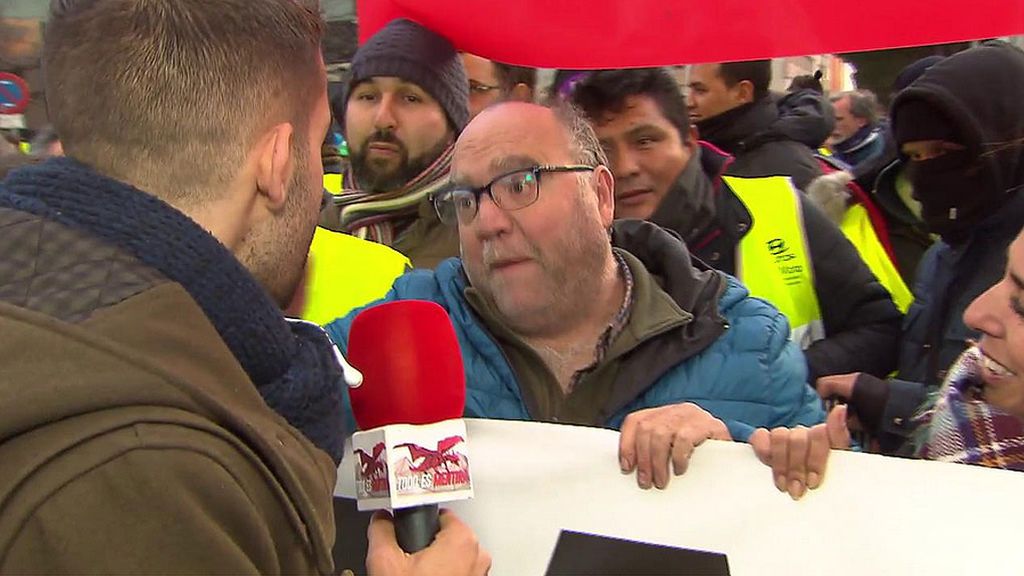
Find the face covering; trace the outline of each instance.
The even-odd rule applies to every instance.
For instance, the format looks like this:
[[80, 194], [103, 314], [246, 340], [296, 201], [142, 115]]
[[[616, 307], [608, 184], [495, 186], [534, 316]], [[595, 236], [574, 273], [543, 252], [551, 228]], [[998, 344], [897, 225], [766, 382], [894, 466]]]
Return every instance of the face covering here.
[[919, 161], [909, 161], [907, 168], [907, 174], [913, 186], [913, 197], [922, 203], [921, 218], [931, 232], [938, 234], [946, 241], [953, 244], [963, 242], [980, 222], [992, 212], [1003, 196], [988, 182], [977, 159], [964, 150], [953, 150], [935, 158]]

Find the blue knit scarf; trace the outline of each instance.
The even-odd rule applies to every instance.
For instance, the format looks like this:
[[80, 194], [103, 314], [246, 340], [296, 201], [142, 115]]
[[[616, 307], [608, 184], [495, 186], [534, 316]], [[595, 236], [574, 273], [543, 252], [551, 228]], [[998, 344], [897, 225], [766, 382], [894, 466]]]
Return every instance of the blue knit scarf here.
[[326, 334], [314, 325], [287, 322], [264, 289], [218, 240], [188, 217], [162, 201], [131, 186], [106, 177], [73, 159], [61, 158], [11, 172], [0, 191], [0, 206], [27, 212], [88, 233], [122, 249], [184, 287], [201, 308], [261, 394], [266, 403], [338, 463], [343, 453], [342, 398], [345, 383]]

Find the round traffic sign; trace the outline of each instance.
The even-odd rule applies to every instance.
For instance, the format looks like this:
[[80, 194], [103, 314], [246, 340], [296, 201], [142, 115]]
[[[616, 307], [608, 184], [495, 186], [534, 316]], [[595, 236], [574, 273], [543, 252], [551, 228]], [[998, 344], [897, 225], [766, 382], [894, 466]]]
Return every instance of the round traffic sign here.
[[27, 108], [30, 97], [30, 92], [27, 83], [19, 76], [9, 73], [0, 72], [0, 114], [20, 114]]

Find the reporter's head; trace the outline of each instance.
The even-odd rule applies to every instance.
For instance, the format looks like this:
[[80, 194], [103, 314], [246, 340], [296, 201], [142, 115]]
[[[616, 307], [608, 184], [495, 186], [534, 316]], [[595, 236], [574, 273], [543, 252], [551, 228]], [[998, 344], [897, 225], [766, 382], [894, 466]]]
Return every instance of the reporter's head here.
[[322, 170], [319, 149], [330, 120], [320, 45], [323, 21], [308, 0], [67, 0], [54, 3], [46, 34], [43, 59], [48, 110], [68, 156], [105, 175], [137, 187], [184, 212], [217, 237], [259, 279], [279, 303], [287, 300], [300, 276], [320, 206]]

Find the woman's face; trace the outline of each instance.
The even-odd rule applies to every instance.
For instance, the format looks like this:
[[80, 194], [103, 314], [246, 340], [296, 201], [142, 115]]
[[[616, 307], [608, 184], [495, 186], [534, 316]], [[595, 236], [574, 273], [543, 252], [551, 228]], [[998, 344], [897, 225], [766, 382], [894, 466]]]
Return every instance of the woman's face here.
[[983, 333], [978, 345], [984, 354], [982, 373], [985, 398], [988, 403], [1008, 413], [1024, 418], [1024, 231], [1011, 245], [1008, 251], [1006, 272], [1001, 280], [972, 302], [964, 314], [964, 323]]

